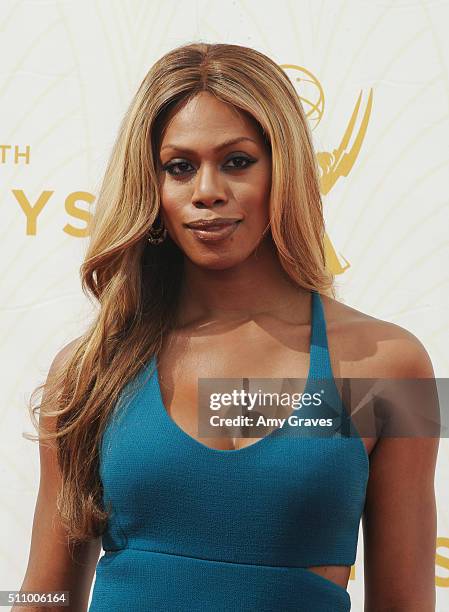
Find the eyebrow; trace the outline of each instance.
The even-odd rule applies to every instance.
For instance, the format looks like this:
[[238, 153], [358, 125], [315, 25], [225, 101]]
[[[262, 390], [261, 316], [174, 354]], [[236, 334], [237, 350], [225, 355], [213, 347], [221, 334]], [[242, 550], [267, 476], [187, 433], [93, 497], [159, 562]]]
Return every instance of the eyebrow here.
[[[240, 137], [236, 138], [230, 139], [223, 142], [219, 145], [213, 148], [213, 152], [217, 152], [226, 147], [235, 144], [239, 143], [243, 141], [249, 141], [255, 144], [258, 144], [254, 139], [247, 137]], [[167, 143], [161, 149], [161, 151], [167, 148], [172, 148], [181, 151], [189, 153], [194, 153], [193, 150], [186, 147], [180, 146], [175, 144]]]

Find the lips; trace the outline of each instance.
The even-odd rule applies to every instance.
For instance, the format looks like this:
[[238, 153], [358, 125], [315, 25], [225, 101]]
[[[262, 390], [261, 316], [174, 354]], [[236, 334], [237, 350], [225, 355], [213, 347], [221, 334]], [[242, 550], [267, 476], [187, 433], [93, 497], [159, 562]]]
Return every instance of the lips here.
[[232, 225], [241, 220], [236, 218], [216, 218], [218, 219], [204, 220], [200, 220], [186, 224], [188, 228], [195, 229], [200, 229], [204, 230], [222, 228], [220, 227]]
[[236, 231], [240, 224], [240, 220], [231, 221], [227, 220], [226, 222], [216, 223], [211, 223], [206, 225], [197, 223], [189, 225], [188, 227], [196, 238], [203, 242], [215, 242], [223, 240], [227, 238]]

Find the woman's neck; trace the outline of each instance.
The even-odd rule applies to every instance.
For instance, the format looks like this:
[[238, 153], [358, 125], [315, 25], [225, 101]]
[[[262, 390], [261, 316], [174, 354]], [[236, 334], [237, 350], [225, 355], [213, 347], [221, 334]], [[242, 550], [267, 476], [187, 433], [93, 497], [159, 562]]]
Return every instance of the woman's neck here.
[[178, 308], [178, 326], [183, 327], [194, 321], [225, 321], [247, 319], [262, 314], [273, 315], [292, 312], [298, 320], [308, 320], [308, 291], [297, 286], [290, 278], [282, 267], [275, 248], [271, 241], [264, 241], [250, 257], [240, 264], [224, 270], [206, 269], [196, 265], [189, 260], [185, 260], [183, 280]]

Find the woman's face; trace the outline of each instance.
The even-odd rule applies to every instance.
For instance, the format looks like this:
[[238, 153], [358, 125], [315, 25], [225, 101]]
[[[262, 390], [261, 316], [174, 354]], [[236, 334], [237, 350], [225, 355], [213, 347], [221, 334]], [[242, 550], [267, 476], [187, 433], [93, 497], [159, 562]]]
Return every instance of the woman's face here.
[[[159, 154], [161, 167], [160, 182], [162, 214], [163, 221], [171, 238], [191, 261], [200, 266], [218, 269], [230, 267], [244, 261], [254, 250], [263, 237], [263, 233], [269, 223], [269, 198], [271, 186], [271, 155], [254, 119], [240, 112], [232, 106], [221, 102], [208, 92], [201, 92], [170, 118], [161, 141]], [[218, 232], [194, 230], [186, 224], [211, 219], [227, 219], [233, 221]]]

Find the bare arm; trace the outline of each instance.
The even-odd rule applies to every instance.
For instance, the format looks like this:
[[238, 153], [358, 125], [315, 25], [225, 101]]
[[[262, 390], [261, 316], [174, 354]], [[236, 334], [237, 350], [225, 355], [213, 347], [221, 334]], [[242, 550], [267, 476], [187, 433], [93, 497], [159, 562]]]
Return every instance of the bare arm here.
[[[53, 612], [57, 611], [86, 612], [95, 569], [101, 549], [101, 537], [69, 549], [64, 529], [58, 519], [56, 508], [56, 499], [61, 480], [54, 445], [50, 448], [40, 444], [40, 482], [33, 523], [31, 543], [28, 564], [21, 590], [40, 591], [70, 591], [70, 607], [33, 607], [16, 605], [11, 609], [15, 612], [43, 612], [44, 609]], [[75, 340], [63, 348], [56, 356], [51, 366], [49, 375], [67, 355], [74, 345]], [[54, 430], [55, 424], [54, 417], [41, 416], [42, 422], [45, 426]], [[45, 391], [41, 402], [45, 403]]]
[[[434, 485], [434, 479], [439, 440], [435, 437], [386, 437], [379, 439], [370, 457], [370, 473], [365, 510], [362, 520], [364, 539], [365, 597], [365, 612], [435, 612], [435, 566], [437, 518]], [[397, 358], [403, 371], [396, 378], [433, 378], [433, 370], [429, 357], [419, 341], [414, 341], [408, 336], [397, 343]]]

